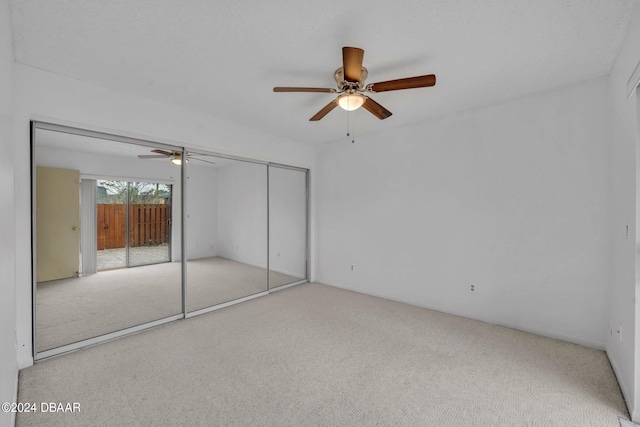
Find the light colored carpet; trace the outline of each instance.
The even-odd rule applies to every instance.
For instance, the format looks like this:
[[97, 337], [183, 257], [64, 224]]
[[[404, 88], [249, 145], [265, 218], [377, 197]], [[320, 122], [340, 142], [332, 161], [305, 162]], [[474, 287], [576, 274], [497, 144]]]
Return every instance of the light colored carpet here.
[[628, 418], [621, 394], [604, 352], [548, 338], [317, 284], [306, 284], [193, 318], [174, 322], [124, 338], [37, 363], [19, 372], [19, 402], [80, 402], [82, 412], [66, 414], [18, 414], [17, 426], [311, 426], [619, 426], [618, 417]]
[[[165, 263], [152, 265], [100, 272], [91, 276], [38, 283], [36, 313], [36, 347], [39, 352], [182, 313], [181, 267], [179, 263]], [[267, 270], [222, 258], [214, 257], [187, 262], [187, 293], [188, 311], [193, 311], [267, 290]], [[271, 272], [271, 279], [274, 286], [301, 280], [294, 277]]]

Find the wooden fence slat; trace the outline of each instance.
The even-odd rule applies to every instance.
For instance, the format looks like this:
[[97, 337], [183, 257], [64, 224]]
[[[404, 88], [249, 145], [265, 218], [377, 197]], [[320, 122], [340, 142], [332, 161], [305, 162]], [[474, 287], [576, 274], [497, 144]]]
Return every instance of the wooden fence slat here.
[[135, 235], [136, 237], [136, 217], [135, 212], [136, 210], [134, 205], [130, 205], [132, 206], [129, 206], [129, 215], [130, 225], [128, 239], [129, 244], [132, 248], [136, 246]]
[[133, 231], [133, 238], [131, 243], [130, 241], [130, 245], [134, 247], [138, 246], [140, 236], [139, 229], [139, 224], [140, 210], [138, 205], [132, 205], [131, 207], [133, 214], [130, 218], [130, 225]]
[[165, 214], [166, 210], [161, 210], [160, 219], [160, 230], [159, 234], [161, 239], [166, 239], [165, 235], [166, 233], [165, 229], [166, 225], [166, 218]]
[[[121, 248], [126, 246], [126, 206], [121, 204], [118, 210], [119, 225], [117, 229], [113, 230], [114, 241], [117, 241]], [[125, 230], [123, 231], [120, 230]]]
[[146, 205], [145, 205], [143, 209], [144, 209], [144, 220], [143, 220], [145, 232], [144, 239], [141, 243], [144, 245], [148, 244], [149, 240], [150, 232], [150, 211]]
[[169, 234], [168, 221], [170, 214], [171, 205], [165, 204], [151, 204], [147, 205], [133, 204], [129, 206], [130, 227], [128, 236], [126, 232], [126, 220], [127, 206], [123, 204], [97, 204], [97, 249], [121, 248], [126, 246], [127, 238], [129, 242], [129, 246], [133, 247], [150, 244], [157, 245], [168, 243]]
[[104, 204], [98, 204], [97, 207], [97, 250], [105, 249], [104, 234]]
[[159, 230], [159, 220], [158, 222], [159, 216], [159, 210], [154, 208], [153, 213], [153, 233], [154, 239], [153, 244], [155, 245], [159, 244], [160, 237]]
[[157, 246], [159, 238], [158, 221], [158, 210], [154, 208], [153, 211], [153, 228], [152, 226], [153, 232], [152, 231], [153, 236], [153, 244]]

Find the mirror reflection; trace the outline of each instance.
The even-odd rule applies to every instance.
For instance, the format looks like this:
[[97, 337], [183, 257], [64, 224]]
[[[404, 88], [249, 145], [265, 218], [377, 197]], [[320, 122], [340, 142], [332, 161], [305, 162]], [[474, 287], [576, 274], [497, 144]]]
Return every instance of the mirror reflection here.
[[185, 168], [185, 194], [186, 311], [192, 312], [307, 280], [307, 171], [243, 160], [231, 159], [201, 152], [182, 152], [180, 148], [142, 142], [132, 143], [79, 135], [73, 130], [36, 128], [34, 132], [35, 296], [35, 346], [38, 353], [156, 321], [176, 319], [183, 316], [181, 225], [182, 175]]
[[170, 239], [172, 224], [172, 185], [164, 183], [139, 182], [99, 179], [97, 183], [97, 240], [98, 250], [97, 267], [98, 271], [131, 266], [168, 262], [170, 258]]
[[269, 165], [269, 203], [270, 289], [285, 285], [298, 282], [306, 279], [307, 215], [307, 178], [306, 171]]
[[34, 138], [35, 146], [36, 294], [35, 319], [36, 351], [40, 352], [172, 316], [182, 312], [182, 306], [179, 222], [180, 167], [172, 163], [168, 156], [150, 152], [155, 148], [36, 128]]
[[262, 292], [267, 291], [267, 169], [266, 165], [193, 153], [188, 153], [189, 162], [187, 168], [187, 223], [187, 311], [194, 311]]

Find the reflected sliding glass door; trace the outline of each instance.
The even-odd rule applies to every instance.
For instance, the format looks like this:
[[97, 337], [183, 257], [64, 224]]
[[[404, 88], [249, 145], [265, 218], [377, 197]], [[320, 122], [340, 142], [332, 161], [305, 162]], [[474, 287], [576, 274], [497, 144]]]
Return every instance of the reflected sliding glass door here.
[[97, 180], [97, 269], [101, 271], [110, 269], [168, 262], [171, 258], [170, 250], [172, 194], [172, 185], [156, 182], [133, 182], [113, 179], [115, 180]]

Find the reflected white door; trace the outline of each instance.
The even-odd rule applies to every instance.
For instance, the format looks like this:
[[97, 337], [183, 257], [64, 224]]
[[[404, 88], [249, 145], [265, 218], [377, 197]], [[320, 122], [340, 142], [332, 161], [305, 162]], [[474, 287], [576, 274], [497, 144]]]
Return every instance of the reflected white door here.
[[80, 224], [79, 171], [54, 168], [36, 167], [36, 276], [38, 282], [74, 277], [78, 275], [79, 265], [80, 243]]

